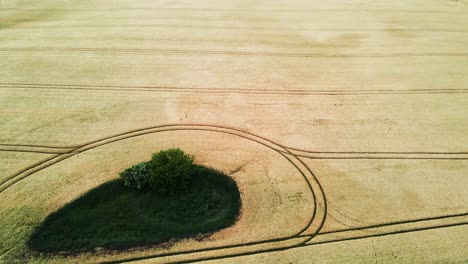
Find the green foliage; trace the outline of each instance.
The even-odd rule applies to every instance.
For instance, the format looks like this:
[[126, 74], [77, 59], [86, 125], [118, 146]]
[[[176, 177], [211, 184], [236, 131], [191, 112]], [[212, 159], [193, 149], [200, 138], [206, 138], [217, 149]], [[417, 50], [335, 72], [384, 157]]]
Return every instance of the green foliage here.
[[174, 196], [170, 196], [149, 190], [134, 190], [123, 185], [121, 179], [106, 183], [90, 191], [81, 197], [48, 216], [42, 224], [35, 230], [27, 243], [30, 249], [40, 252], [67, 252], [72, 253], [83, 250], [88, 251], [96, 248], [119, 249], [151, 245], [212, 232], [232, 225], [237, 218], [241, 205], [240, 194], [238, 188], [233, 179], [216, 170], [194, 165], [190, 184], [186, 192]]
[[185, 192], [189, 187], [191, 177], [195, 166], [193, 162], [195, 157], [184, 153], [181, 149], [176, 148], [161, 151], [153, 154], [151, 161], [139, 163], [127, 169], [120, 173], [120, 177], [123, 179], [124, 185], [132, 189], [141, 190], [151, 187], [151, 189], [163, 194], [175, 194]]
[[164, 150], [157, 153], [154, 153], [150, 162], [151, 170], [149, 178], [150, 187], [156, 191], [165, 194], [175, 194], [184, 192], [188, 190], [194, 167], [194, 157], [185, 153], [180, 149], [174, 149]]
[[120, 173], [120, 177], [121, 177], [124, 183], [124, 185], [130, 188], [140, 190], [145, 189], [149, 187], [149, 183], [150, 163], [148, 162], [143, 162], [138, 164], [137, 164], [127, 169]]

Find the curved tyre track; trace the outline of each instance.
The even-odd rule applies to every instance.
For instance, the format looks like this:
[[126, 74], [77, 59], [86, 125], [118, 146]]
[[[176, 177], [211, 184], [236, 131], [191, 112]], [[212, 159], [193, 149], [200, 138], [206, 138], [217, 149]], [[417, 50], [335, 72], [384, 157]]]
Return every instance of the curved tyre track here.
[[[262, 145], [276, 152], [288, 161], [301, 174], [310, 190], [314, 200], [314, 207], [309, 222], [300, 230], [291, 236], [213, 247], [167, 253], [163, 253], [147, 256], [113, 260], [105, 263], [117, 263], [141, 260], [156, 260], [173, 263], [195, 262], [264, 253], [295, 248], [331, 243], [412, 232], [456, 226], [468, 224], [465, 219], [468, 213], [463, 213], [385, 223], [375, 225], [324, 232], [320, 232], [326, 220], [327, 212], [327, 205], [324, 190], [311, 170], [300, 157], [305, 158], [303, 154], [376, 155], [400, 155], [407, 156], [416, 155], [441, 156], [465, 155], [465, 152], [317, 152], [287, 147], [268, 139], [239, 129], [221, 126], [198, 124], [169, 124], [144, 128], [113, 135], [79, 145], [54, 147], [34, 145], [16, 145], [2, 144], [6, 147], [57, 148], [64, 152], [36, 163], [18, 172], [0, 183], [0, 194], [8, 188], [33, 174], [68, 158], [98, 147], [131, 138], [154, 133], [174, 131], [207, 131], [240, 137]], [[405, 226], [405, 225], [425, 222], [431, 225], [425, 226]], [[452, 218], [456, 222], [433, 222], [438, 220], [450, 221]], [[369, 230], [367, 235], [354, 232]], [[326, 237], [338, 233], [338, 237]], [[318, 240], [313, 240], [316, 236]]]
[[[326, 198], [322, 187], [309, 167], [299, 157], [307, 158], [304, 154], [375, 155], [419, 155], [438, 156], [465, 155], [465, 152], [317, 152], [287, 147], [260, 136], [239, 129], [221, 126], [198, 124], [187, 124], [183, 125], [172, 124], [150, 127], [134, 130], [110, 136], [75, 146], [66, 146], [56, 147], [33, 145], [17, 145], [1, 144], [5, 147], [22, 147], [60, 149], [65, 152], [38, 162], [22, 170], [0, 183], [0, 193], [25, 178], [33, 175], [33, 174], [68, 158], [101, 146], [126, 139], [159, 132], [178, 131], [208, 131], [232, 135], [250, 140], [266, 147], [280, 154], [300, 172], [309, 188], [314, 199], [314, 209], [307, 225], [295, 234], [291, 236], [229, 245], [168, 253], [164, 253], [147, 256], [113, 260], [106, 263], [118, 263], [137, 260], [154, 259], [174, 263], [194, 262], [263, 253], [322, 244], [376, 237], [464, 225], [468, 224], [465, 219], [468, 213], [464, 213], [385, 223], [375, 225], [323, 232], [319, 232], [325, 223], [327, 212]], [[424, 222], [432, 225], [421, 227], [409, 226], [405, 227], [405, 225]], [[368, 234], [355, 234], [355, 231], [370, 230]], [[436, 221], [450, 221], [452, 218], [456, 222], [433, 222]], [[326, 236], [337, 234], [340, 236], [334, 238]], [[387, 228], [397, 228], [391, 231]], [[317, 236], [317, 241], [312, 239]]]
[[[231, 135], [243, 138], [254, 142], [264, 146], [276, 152], [288, 161], [301, 174], [311, 193], [314, 203], [314, 208], [307, 224], [294, 234], [290, 236], [225, 246], [206, 248], [202, 249], [150, 256], [150, 258], [164, 257], [229, 249], [250, 247], [253, 249], [242, 253], [234, 253], [245, 255], [289, 248], [305, 244], [318, 234], [323, 225], [326, 218], [326, 200], [323, 189], [315, 176], [305, 163], [297, 157], [287, 148], [266, 138], [239, 129], [221, 126], [198, 124], [171, 124], [167, 125], [155, 126], [130, 131], [106, 137], [77, 146], [73, 147], [62, 147], [71, 149], [64, 153], [53, 156], [30, 166], [9, 177], [0, 183], [0, 194], [15, 184], [28, 177], [59, 162], [89, 150], [118, 141], [149, 134], [172, 131], [207, 131]], [[138, 259], [128, 259], [126, 260], [118, 260], [118, 262], [134, 260]], [[221, 258], [227, 255], [209, 258]], [[193, 259], [190, 261], [196, 261], [199, 259]]]

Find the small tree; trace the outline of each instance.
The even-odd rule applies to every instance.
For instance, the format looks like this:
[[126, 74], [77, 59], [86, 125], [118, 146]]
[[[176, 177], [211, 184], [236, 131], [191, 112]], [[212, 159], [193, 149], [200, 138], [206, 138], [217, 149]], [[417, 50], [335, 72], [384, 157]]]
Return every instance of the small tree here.
[[150, 173], [149, 182], [150, 187], [154, 190], [166, 194], [174, 194], [183, 192], [188, 189], [191, 178], [191, 173], [194, 167], [194, 156], [186, 154], [180, 149], [176, 148], [177, 149], [170, 149], [161, 151], [153, 154], [150, 164], [151, 169]]
[[124, 171], [120, 173], [120, 177], [123, 179], [125, 186], [130, 187], [128, 188], [136, 189], [140, 190], [149, 187], [149, 180], [150, 166], [149, 162], [142, 162], [124, 170]]

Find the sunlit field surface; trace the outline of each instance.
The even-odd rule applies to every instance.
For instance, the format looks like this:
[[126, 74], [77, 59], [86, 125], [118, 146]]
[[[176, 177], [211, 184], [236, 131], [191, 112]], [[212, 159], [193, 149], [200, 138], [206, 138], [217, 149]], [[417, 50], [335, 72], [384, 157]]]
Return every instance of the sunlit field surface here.
[[[62, 1], [56, 0], [28, 1], [0, 0], [0, 263], [83, 263], [136, 261], [143, 263], [191, 262], [240, 263], [468, 263], [468, 0], [363, 1], [359, 0], [305, 1], [149, 1]], [[27, 240], [48, 216], [93, 189], [119, 177], [118, 173], [132, 165], [146, 160], [154, 152], [170, 148], [180, 148], [196, 157], [195, 163], [224, 172], [236, 181], [241, 193], [242, 209], [236, 224], [202, 238], [188, 238], [173, 243], [120, 250], [97, 248], [83, 252], [43, 254], [27, 246]]]

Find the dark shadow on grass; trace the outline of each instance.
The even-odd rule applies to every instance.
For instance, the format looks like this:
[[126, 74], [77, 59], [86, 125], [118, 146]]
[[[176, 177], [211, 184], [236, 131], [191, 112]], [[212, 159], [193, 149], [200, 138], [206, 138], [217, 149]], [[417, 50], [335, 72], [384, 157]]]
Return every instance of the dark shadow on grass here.
[[35, 251], [48, 253], [88, 251], [98, 248], [111, 249], [126, 249], [134, 247], [156, 245], [170, 240], [191, 237], [216, 231], [231, 225], [236, 221], [241, 205], [239, 189], [233, 179], [211, 168], [197, 166], [194, 171], [190, 188], [186, 193], [169, 196], [163, 195], [150, 190], [140, 191], [126, 188], [121, 180], [115, 180], [104, 184], [92, 190], [48, 216], [44, 222], [35, 230], [27, 243], [30, 248]]

